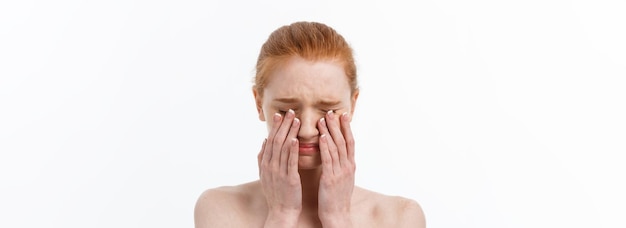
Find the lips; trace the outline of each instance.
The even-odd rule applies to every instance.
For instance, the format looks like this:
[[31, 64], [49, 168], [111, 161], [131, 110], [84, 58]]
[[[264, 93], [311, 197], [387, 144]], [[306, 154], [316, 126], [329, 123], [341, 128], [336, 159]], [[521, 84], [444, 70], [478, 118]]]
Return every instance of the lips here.
[[299, 146], [299, 151], [300, 155], [313, 155], [319, 152], [319, 148], [318, 144], [314, 143], [300, 143]]

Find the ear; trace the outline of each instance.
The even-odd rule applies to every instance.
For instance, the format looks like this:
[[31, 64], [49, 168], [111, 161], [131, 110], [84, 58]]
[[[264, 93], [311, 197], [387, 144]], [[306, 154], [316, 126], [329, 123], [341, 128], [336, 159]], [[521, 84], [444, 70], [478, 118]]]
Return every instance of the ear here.
[[265, 118], [262, 106], [262, 97], [258, 92], [256, 88], [253, 88], [252, 91], [254, 96], [256, 107], [259, 117], [259, 118], [261, 121], [265, 121]]
[[353, 94], [351, 98], [351, 103], [350, 118], [350, 122], [352, 119], [354, 114], [356, 102], [358, 98], [359, 94], [359, 90], [357, 88], [353, 93]]

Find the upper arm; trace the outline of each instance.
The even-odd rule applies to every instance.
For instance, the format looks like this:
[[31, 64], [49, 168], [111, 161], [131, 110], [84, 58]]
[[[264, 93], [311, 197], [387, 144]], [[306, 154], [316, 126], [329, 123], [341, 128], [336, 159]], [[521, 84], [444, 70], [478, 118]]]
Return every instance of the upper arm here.
[[425, 228], [426, 226], [424, 213], [420, 205], [416, 201], [408, 199], [403, 199], [400, 204], [398, 209], [399, 211], [398, 215], [400, 216], [399, 223], [398, 227]]
[[213, 198], [211, 193], [210, 191], [212, 190], [207, 190], [201, 194], [196, 203], [194, 210], [194, 219], [195, 227], [197, 228], [210, 227], [210, 218], [208, 218], [208, 215], [210, 215], [212, 210], [211, 203], [211, 198]]
[[233, 208], [232, 201], [229, 200], [228, 194], [218, 189], [209, 189], [201, 194], [196, 203], [194, 210], [194, 222], [196, 228], [219, 227], [233, 227], [237, 225], [232, 223], [238, 220], [233, 218], [235, 215], [233, 210], [230, 210]]

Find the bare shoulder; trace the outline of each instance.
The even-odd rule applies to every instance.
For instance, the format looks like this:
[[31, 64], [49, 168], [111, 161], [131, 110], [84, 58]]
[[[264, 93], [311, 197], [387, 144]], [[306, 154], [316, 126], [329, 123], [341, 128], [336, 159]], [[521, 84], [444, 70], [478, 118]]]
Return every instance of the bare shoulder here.
[[360, 193], [360, 205], [367, 210], [359, 214], [367, 216], [373, 219], [370, 224], [378, 224], [377, 227], [402, 227], [421, 228], [425, 227], [425, 218], [423, 210], [417, 201], [401, 196], [393, 196], [387, 195], [360, 188], [358, 188]]
[[425, 217], [422, 209], [420, 205], [414, 200], [398, 196], [393, 197], [396, 205], [394, 206], [399, 218], [398, 219], [398, 223], [396, 227], [421, 227], [419, 228], [425, 227]]
[[235, 186], [226, 186], [205, 190], [199, 197], [196, 203], [194, 211], [194, 220], [196, 228], [205, 227], [243, 227], [247, 221], [241, 219], [247, 217], [245, 216], [250, 205], [254, 204], [255, 198], [254, 194], [255, 182], [253, 182]]

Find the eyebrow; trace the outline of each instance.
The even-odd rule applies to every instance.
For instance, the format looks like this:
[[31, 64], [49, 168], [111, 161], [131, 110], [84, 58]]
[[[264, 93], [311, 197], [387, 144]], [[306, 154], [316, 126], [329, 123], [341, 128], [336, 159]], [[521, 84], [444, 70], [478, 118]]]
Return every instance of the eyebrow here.
[[342, 102], [338, 101], [326, 101], [322, 100], [317, 102], [316, 103], [317, 106], [328, 107], [332, 107], [340, 104]]
[[[321, 101], [317, 101], [315, 105], [317, 106], [330, 107], [338, 105], [342, 102], [341, 101], [337, 101], [319, 100]], [[278, 98], [273, 100], [275, 101], [288, 104], [300, 103], [299, 102], [299, 100], [294, 98]]]
[[274, 99], [274, 101], [278, 101], [278, 102], [291, 104], [292, 103], [298, 103], [298, 100], [294, 98], [276, 98], [278, 99]]

